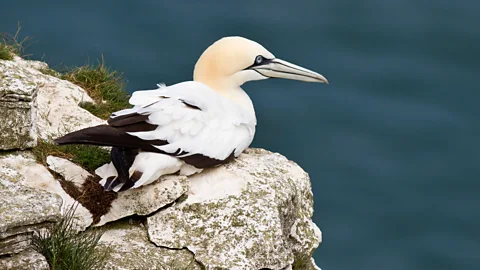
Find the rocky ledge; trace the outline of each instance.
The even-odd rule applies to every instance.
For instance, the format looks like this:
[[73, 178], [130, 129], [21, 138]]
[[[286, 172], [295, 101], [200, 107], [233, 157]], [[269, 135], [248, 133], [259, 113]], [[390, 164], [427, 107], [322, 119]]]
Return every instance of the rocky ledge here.
[[49, 269], [49, 265], [43, 256], [30, 248], [30, 239], [32, 234], [59, 220], [72, 205], [78, 205], [74, 215], [79, 233], [92, 227], [103, 227], [99, 249], [110, 248], [106, 269], [318, 269], [311, 256], [321, 241], [321, 232], [312, 221], [313, 209], [313, 197], [309, 177], [298, 165], [279, 154], [260, 149], [249, 149], [236, 160], [226, 165], [187, 178], [173, 175], [164, 177], [150, 185], [121, 193], [103, 192], [92, 174], [70, 160], [52, 155], [47, 157], [45, 163], [40, 163], [33, 153], [40, 140], [47, 141], [61, 134], [105, 122], [78, 106], [81, 101], [94, 102], [83, 89], [69, 82], [43, 73], [38, 70], [48, 68], [45, 63], [24, 60], [18, 57], [11, 61], [0, 60], [0, 121], [7, 125], [0, 132], [0, 202], [0, 269]]

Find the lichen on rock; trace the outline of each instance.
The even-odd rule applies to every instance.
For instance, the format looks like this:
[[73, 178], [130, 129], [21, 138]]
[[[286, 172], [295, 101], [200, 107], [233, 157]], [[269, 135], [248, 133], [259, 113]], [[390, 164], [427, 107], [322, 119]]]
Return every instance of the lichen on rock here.
[[28, 249], [20, 253], [0, 259], [0, 269], [5, 270], [25, 270], [29, 269], [36, 270], [49, 270], [50, 268], [44, 256], [32, 250]]
[[[193, 252], [197, 261], [201, 262], [208, 269], [281, 269], [295, 264], [296, 260], [305, 257], [310, 258], [314, 250], [322, 240], [317, 227], [311, 220], [313, 213], [313, 199], [308, 175], [297, 165], [280, 155], [259, 149], [250, 149], [230, 164], [190, 177], [191, 189], [188, 199], [183, 202], [162, 210], [147, 219], [147, 225], [150, 239], [159, 246], [179, 249], [186, 248]], [[211, 197], [210, 190], [203, 188], [213, 182], [215, 186], [210, 186], [215, 195]]]
[[61, 200], [57, 195], [6, 180], [0, 175], [0, 256], [19, 253], [29, 247], [31, 234], [46, 227], [50, 224], [57, 221], [60, 216], [60, 211]]
[[155, 246], [149, 239], [143, 224], [136, 222], [130, 223], [126, 221], [121, 221], [114, 225], [107, 225], [104, 233], [100, 241], [101, 248], [110, 248], [111, 255], [105, 269], [114, 270], [143, 269], [151, 269], [168, 270], [179, 269], [198, 270], [202, 269], [200, 264], [196, 262], [192, 253], [185, 249], [179, 250], [164, 248]]
[[6, 61], [0, 60], [0, 122], [3, 124], [0, 132], [0, 150], [20, 149], [24, 149], [32, 147], [36, 145], [37, 133], [35, 120], [37, 111], [36, 104], [36, 97], [38, 90], [37, 85], [33, 79], [29, 70], [10, 61]]

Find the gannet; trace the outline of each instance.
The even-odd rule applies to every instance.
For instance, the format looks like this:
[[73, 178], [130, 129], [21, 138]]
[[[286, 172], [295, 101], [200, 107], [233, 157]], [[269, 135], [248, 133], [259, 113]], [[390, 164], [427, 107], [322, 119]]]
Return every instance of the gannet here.
[[198, 60], [194, 68], [193, 81], [188, 81], [168, 86], [159, 83], [158, 89], [135, 91], [128, 102], [134, 107], [114, 112], [105, 125], [94, 126], [70, 133], [54, 141], [58, 144], [89, 144], [103, 146], [111, 146], [111, 162], [100, 167], [94, 172], [103, 179], [99, 182], [107, 192], [111, 190], [116, 192], [139, 187], [153, 182], [163, 175], [178, 173], [182, 175], [189, 175], [200, 172], [204, 169], [224, 164], [239, 156], [251, 143], [254, 137], [257, 121], [252, 101], [241, 87], [245, 82], [273, 78], [281, 78], [312, 82], [328, 83], [327, 79], [318, 73], [277, 58], [260, 44], [242, 37], [225, 37], [215, 42], [205, 50]]

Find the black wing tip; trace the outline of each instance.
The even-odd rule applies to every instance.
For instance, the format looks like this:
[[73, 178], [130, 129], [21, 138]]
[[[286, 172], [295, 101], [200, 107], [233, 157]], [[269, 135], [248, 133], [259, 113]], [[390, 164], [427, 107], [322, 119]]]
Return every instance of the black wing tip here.
[[63, 136], [52, 141], [56, 145], [62, 145], [70, 143], [68, 139], [68, 135], [64, 135], [66, 136]]
[[110, 125], [115, 119], [116, 117], [113, 113], [107, 120], [107, 124]]

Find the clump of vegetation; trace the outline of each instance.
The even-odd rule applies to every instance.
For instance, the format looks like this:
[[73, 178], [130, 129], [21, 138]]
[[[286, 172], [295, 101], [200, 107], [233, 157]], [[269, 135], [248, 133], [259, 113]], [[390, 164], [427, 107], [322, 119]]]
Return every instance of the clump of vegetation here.
[[100, 269], [104, 268], [107, 261], [109, 249], [104, 249], [100, 250], [97, 246], [102, 235], [101, 231], [97, 230], [92, 230], [81, 233], [77, 233], [74, 228], [75, 224], [74, 214], [76, 207], [71, 207], [58, 222], [49, 227], [46, 231], [39, 233], [33, 235], [32, 242], [33, 248], [44, 256], [49, 264], [51, 270], [68, 270]]
[[3, 60], [12, 60], [14, 54], [12, 48], [8, 45], [7, 45], [2, 41], [0, 44], [0, 59]]
[[68, 159], [84, 168], [89, 171], [92, 172], [97, 168], [101, 166], [106, 163], [110, 162], [110, 155], [108, 150], [96, 146], [86, 145], [65, 145], [59, 146], [55, 144], [39, 139], [36, 147], [33, 148], [32, 151], [37, 161], [42, 164], [46, 165], [46, 160], [47, 156], [51, 155], [60, 157]]
[[47, 75], [49, 75], [55, 77], [60, 78], [62, 77], [61, 73], [53, 69], [49, 68], [43, 68], [38, 70], [39, 71], [44, 74]]
[[127, 108], [129, 105], [128, 101], [129, 96], [124, 89], [125, 83], [122, 74], [116, 71], [111, 71], [104, 63], [103, 59], [95, 65], [87, 65], [74, 68], [66, 72], [62, 77], [63, 78], [85, 89], [89, 95], [97, 103], [84, 102], [80, 104], [80, 106], [100, 118], [107, 119], [113, 112]]
[[20, 41], [19, 36], [21, 28], [19, 23], [17, 31], [14, 36], [9, 34], [4, 33], [0, 33], [0, 60], [13, 60], [15, 55], [21, 56], [25, 56], [24, 54], [25, 44], [30, 40], [28, 36], [21, 40]]

